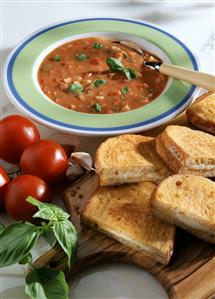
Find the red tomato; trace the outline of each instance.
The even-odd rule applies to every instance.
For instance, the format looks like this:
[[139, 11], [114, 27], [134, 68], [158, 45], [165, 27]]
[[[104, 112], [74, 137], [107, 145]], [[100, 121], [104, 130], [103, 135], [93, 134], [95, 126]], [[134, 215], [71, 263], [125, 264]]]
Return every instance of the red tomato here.
[[4, 192], [8, 183], [10, 180], [7, 174], [4, 169], [0, 166], [0, 207], [3, 208], [4, 208], [4, 203], [3, 198]]
[[41, 140], [26, 148], [23, 152], [21, 157], [20, 164], [21, 169], [23, 174], [32, 174], [40, 177], [49, 184], [52, 184], [64, 178], [68, 164], [68, 159], [65, 151], [62, 146], [53, 141], [49, 140]]
[[10, 216], [17, 220], [33, 221], [32, 215], [38, 211], [38, 208], [25, 201], [28, 196], [32, 196], [38, 200], [42, 202], [51, 202], [51, 194], [48, 186], [43, 180], [38, 177], [30, 175], [22, 175], [17, 177], [9, 183], [5, 191], [4, 196], [4, 201], [6, 210]]
[[22, 152], [26, 147], [34, 142], [38, 141], [40, 138], [39, 132], [38, 130], [32, 121], [22, 116], [18, 115], [11, 115], [6, 117], [0, 121], [0, 159], [1, 159], [9, 163], [19, 163]]

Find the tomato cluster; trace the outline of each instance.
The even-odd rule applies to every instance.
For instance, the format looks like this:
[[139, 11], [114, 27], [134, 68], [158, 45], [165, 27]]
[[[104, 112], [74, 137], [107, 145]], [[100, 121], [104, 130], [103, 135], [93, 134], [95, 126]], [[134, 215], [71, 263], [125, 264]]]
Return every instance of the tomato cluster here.
[[51, 198], [50, 186], [62, 180], [65, 176], [68, 163], [67, 153], [62, 146], [55, 142], [50, 140], [41, 140], [39, 132], [37, 128], [31, 120], [19, 115], [12, 115], [7, 117], [6, 117], [0, 121], [0, 159], [10, 163], [20, 164], [22, 174], [11, 181], [4, 169], [0, 166], [0, 207], [5, 208], [9, 215], [10, 215], [17, 220], [32, 220], [32, 215], [36, 212], [35, 207], [26, 202], [25, 200], [28, 196], [32, 196], [41, 201], [50, 202]]

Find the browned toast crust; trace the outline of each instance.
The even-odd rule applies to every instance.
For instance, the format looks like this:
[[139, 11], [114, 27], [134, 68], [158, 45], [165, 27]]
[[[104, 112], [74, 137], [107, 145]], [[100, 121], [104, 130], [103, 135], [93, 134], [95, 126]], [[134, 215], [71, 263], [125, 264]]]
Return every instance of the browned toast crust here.
[[156, 150], [159, 155], [171, 170], [176, 173], [183, 173], [201, 175], [207, 177], [215, 177], [215, 137], [211, 135], [206, 133], [181, 126], [172, 126], [167, 127], [156, 139]]
[[99, 146], [96, 153], [95, 166], [100, 178], [100, 186], [109, 186], [127, 183], [133, 183], [143, 181], [151, 181], [158, 183], [166, 177], [171, 174], [171, 172], [156, 153], [155, 146], [155, 138], [140, 135], [128, 134], [108, 139]]
[[150, 203], [150, 197], [156, 185], [150, 182], [143, 182], [139, 183], [112, 187], [100, 187], [90, 199], [84, 208], [81, 215], [83, 223], [101, 232], [138, 251], [148, 252], [154, 259], [164, 264], [168, 264], [172, 255], [174, 242], [175, 232], [174, 226], [166, 224], [153, 216], [152, 217]]
[[200, 129], [201, 130], [212, 134], [215, 135], [215, 93], [209, 92], [199, 97], [191, 107], [186, 111], [187, 117], [187, 118], [192, 125]]
[[215, 243], [215, 183], [208, 179], [200, 176], [190, 175], [173, 175], [163, 181], [154, 191], [151, 198], [151, 202], [152, 212], [154, 216], [169, 223], [173, 224], [208, 242]]

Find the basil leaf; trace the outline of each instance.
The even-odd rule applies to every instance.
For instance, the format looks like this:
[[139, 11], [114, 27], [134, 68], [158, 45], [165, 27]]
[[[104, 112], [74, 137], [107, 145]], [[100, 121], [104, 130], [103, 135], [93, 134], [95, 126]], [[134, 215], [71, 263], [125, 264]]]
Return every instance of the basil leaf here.
[[58, 221], [62, 220], [67, 219], [71, 216], [70, 215], [62, 210], [61, 208], [56, 205], [48, 203], [45, 203], [41, 202], [30, 196], [25, 200], [31, 204], [38, 207], [39, 211], [34, 214], [33, 217], [36, 218], [41, 218], [47, 220], [53, 220]]
[[95, 80], [93, 84], [94, 84], [95, 87], [99, 87], [100, 85], [104, 85], [107, 81], [102, 79], [99, 79]]
[[52, 229], [50, 227], [50, 229], [46, 231], [43, 235], [43, 236], [51, 247], [54, 247], [55, 243], [56, 245], [57, 240]]
[[128, 69], [131, 79], [135, 79], [137, 76], [136, 71], [133, 69], [128, 68], [130, 69]]
[[83, 92], [84, 88], [83, 87], [80, 83], [72, 83], [74, 84], [70, 84], [68, 90], [70, 92], [74, 93], [78, 93]]
[[21, 222], [16, 222], [7, 228], [1, 233], [0, 238], [0, 267], [8, 266], [17, 262], [21, 260], [28, 254], [35, 244], [40, 234], [40, 228], [30, 223], [26, 222], [25, 223]]
[[101, 112], [102, 110], [102, 108], [100, 104], [96, 103], [91, 106], [94, 111], [97, 112]]
[[76, 54], [76, 59], [80, 61], [86, 60], [88, 57], [86, 54], [82, 53], [83, 54]]
[[77, 234], [75, 228], [69, 220], [63, 220], [65, 221], [55, 222], [53, 225], [53, 230], [58, 242], [64, 251], [67, 255], [68, 259], [68, 266], [70, 267], [73, 260], [76, 254], [77, 242]]
[[129, 88], [127, 87], [125, 87], [121, 89], [121, 94], [124, 95], [128, 94], [129, 92]]
[[94, 43], [93, 46], [93, 48], [98, 49], [100, 49], [104, 47], [102, 44], [98, 43]]
[[41, 268], [33, 269], [26, 277], [26, 285], [25, 290], [26, 294], [30, 296], [33, 299], [68, 299], [68, 286], [65, 280], [65, 277], [63, 272], [56, 269], [52, 269], [43, 267]]
[[24, 258], [19, 261], [19, 264], [32, 264], [33, 259], [31, 253], [29, 252]]
[[55, 55], [53, 58], [53, 60], [57, 62], [61, 61], [61, 56], [59, 55]]
[[110, 57], [106, 59], [106, 63], [107, 63], [111, 71], [116, 72], [121, 72], [125, 74], [128, 80], [130, 80], [134, 77], [131, 76], [134, 75], [134, 70], [130, 69], [127, 69], [118, 59], [111, 57]]
[[126, 69], [122, 63], [121, 64], [120, 60], [117, 59], [112, 57], [110, 57], [106, 59], [106, 63], [107, 63], [111, 71], [117, 72], [121, 72], [125, 73]]
[[0, 235], [5, 229], [5, 228], [4, 224], [0, 223]]

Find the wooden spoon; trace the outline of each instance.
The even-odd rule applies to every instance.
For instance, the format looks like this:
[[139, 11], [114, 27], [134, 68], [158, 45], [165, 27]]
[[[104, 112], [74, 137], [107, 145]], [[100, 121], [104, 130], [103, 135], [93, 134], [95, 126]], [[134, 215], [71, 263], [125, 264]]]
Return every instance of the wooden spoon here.
[[[154, 62], [146, 61], [145, 60], [144, 65], [151, 68], [152, 69], [170, 77], [188, 82], [197, 86], [199, 86], [212, 91], [215, 91], [215, 76], [210, 74], [205, 73], [192, 70], [174, 65], [161, 62]], [[113, 41], [113, 43], [118, 43], [123, 45], [124, 46], [133, 50], [139, 54], [143, 56], [144, 56], [144, 51], [136, 44], [131, 42], [125, 41]]]

